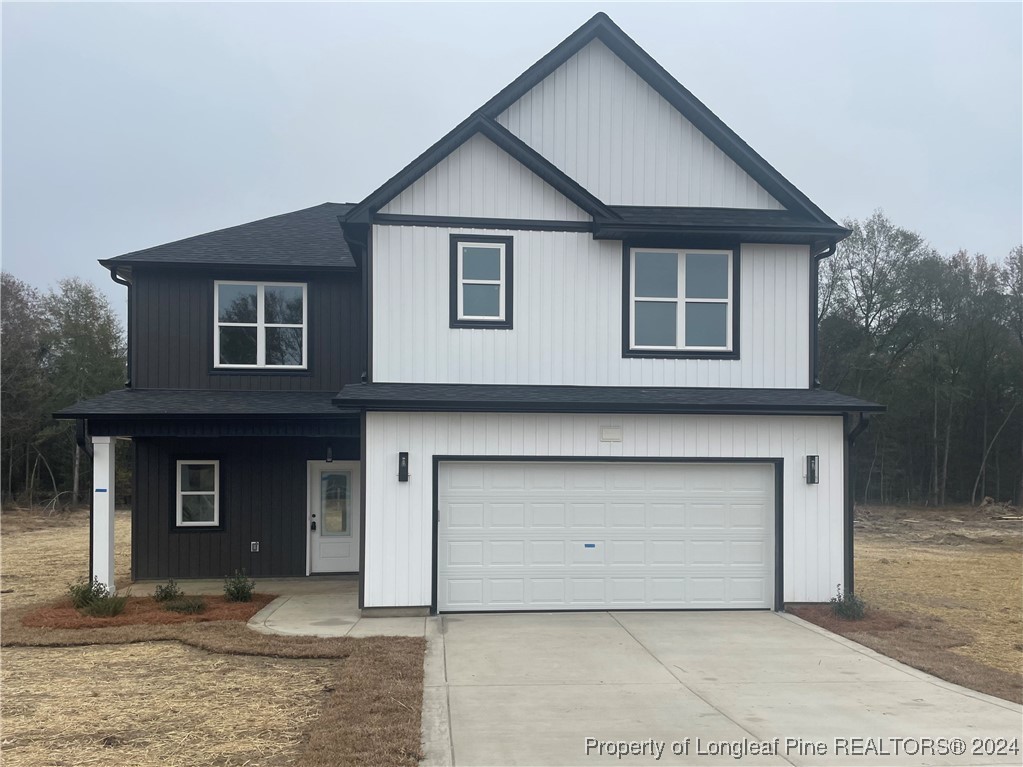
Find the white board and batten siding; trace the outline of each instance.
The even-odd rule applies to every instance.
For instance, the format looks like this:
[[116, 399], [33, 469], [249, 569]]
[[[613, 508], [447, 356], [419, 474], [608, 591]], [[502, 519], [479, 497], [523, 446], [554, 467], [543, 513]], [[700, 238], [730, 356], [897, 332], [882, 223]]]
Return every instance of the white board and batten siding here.
[[545, 220], [587, 222], [591, 216], [484, 136], [477, 133], [411, 184], [379, 211], [385, 214], [422, 215]]
[[[365, 606], [430, 606], [433, 594], [433, 456], [475, 456], [498, 462], [502, 456], [586, 457], [782, 459], [783, 599], [788, 602], [827, 602], [843, 579], [843, 438], [841, 417], [633, 415], [558, 414], [368, 413], [366, 424], [366, 460]], [[806, 455], [820, 455], [821, 477], [818, 485], [807, 485], [803, 475]], [[409, 452], [410, 481], [398, 483], [396, 471], [398, 452]], [[622, 442], [601, 442], [600, 429], [605, 426], [621, 426]]]
[[599, 40], [593, 40], [498, 116], [497, 121], [606, 204], [773, 209], [783, 209], [782, 205]]
[[[461, 229], [375, 225], [373, 231], [373, 381], [380, 382], [697, 387], [807, 388], [809, 380], [809, 253], [806, 245], [742, 245], [741, 250], [739, 360], [625, 358], [622, 354], [622, 243], [593, 240], [588, 233]], [[514, 328], [506, 330], [449, 328], [449, 234], [512, 235], [514, 254]]]

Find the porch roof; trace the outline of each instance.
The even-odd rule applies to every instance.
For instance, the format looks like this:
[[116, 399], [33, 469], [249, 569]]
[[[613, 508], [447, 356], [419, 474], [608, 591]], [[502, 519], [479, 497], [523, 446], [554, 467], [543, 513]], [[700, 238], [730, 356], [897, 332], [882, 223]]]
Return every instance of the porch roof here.
[[332, 403], [332, 392], [175, 390], [163, 389], [121, 389], [78, 402], [53, 414], [57, 419], [182, 419], [205, 418], [352, 418], [358, 414], [357, 410], [340, 408]]
[[884, 406], [835, 392], [821, 389], [701, 388], [655, 387], [611, 387], [436, 384], [368, 383], [346, 385], [334, 400], [339, 406], [364, 409], [400, 411], [549, 412], [731, 414], [766, 414], [823, 415], [853, 412], [880, 412], [885, 410]]

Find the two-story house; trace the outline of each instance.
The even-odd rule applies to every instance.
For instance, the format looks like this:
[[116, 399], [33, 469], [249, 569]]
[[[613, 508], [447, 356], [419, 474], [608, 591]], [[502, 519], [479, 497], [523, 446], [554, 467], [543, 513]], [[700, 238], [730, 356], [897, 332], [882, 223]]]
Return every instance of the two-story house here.
[[129, 292], [130, 386], [65, 410], [95, 454], [93, 571], [107, 583], [112, 577], [112, 437], [131, 437], [135, 444], [133, 578], [219, 576], [241, 567], [255, 576], [359, 572], [361, 608], [424, 611], [697, 608], [780, 608], [786, 602], [827, 601], [838, 585], [852, 586], [852, 524], [848, 469], [851, 442], [878, 405], [820, 389], [816, 380], [817, 266], [847, 233], [782, 176], [604, 15], [598, 14], [380, 188], [354, 206], [327, 204], [103, 261]]

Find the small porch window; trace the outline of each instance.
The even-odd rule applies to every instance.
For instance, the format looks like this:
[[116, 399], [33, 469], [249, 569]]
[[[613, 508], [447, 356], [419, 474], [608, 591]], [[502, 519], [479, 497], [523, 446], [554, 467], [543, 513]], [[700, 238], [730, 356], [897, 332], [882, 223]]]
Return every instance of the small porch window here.
[[176, 501], [176, 525], [180, 527], [215, 527], [220, 525], [219, 510], [219, 460], [181, 460], [176, 462], [177, 478]]

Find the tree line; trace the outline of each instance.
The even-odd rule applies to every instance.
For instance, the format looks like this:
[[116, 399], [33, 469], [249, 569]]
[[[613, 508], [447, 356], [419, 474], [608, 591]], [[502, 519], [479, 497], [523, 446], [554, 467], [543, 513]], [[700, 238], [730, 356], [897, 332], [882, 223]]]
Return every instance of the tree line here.
[[[1023, 246], [1014, 248], [1003, 263], [963, 251], [940, 255], [918, 234], [896, 226], [879, 210], [865, 221], [845, 220], [852, 233], [830, 258], [821, 261], [818, 315], [820, 326], [820, 371], [822, 386], [887, 405], [857, 442], [854, 458], [856, 498], [870, 502], [946, 504], [954, 502], [1023, 501]], [[125, 333], [107, 299], [91, 283], [78, 279], [64, 279], [46, 294], [5, 273], [0, 286], [0, 459], [0, 492], [5, 502], [75, 504], [84, 498], [92, 475], [88, 462], [76, 445], [74, 423], [52, 420], [51, 413], [79, 400], [121, 387], [126, 371]], [[119, 486], [129, 470], [127, 445], [119, 445]]]
[[[107, 300], [93, 284], [76, 278], [60, 280], [55, 288], [44, 293], [5, 272], [0, 277], [0, 462], [0, 493], [5, 503], [72, 505], [80, 502], [91, 485], [91, 465], [76, 443], [74, 422], [53, 420], [52, 413], [79, 400], [115, 389], [124, 384], [126, 372], [126, 343], [121, 323]], [[120, 477], [129, 470], [127, 459], [118, 461]], [[119, 457], [127, 449], [120, 446]]]
[[864, 221], [850, 220], [842, 222], [853, 232], [821, 266], [819, 299], [821, 382], [824, 387], [885, 404], [888, 408], [858, 440], [854, 457], [856, 498], [874, 503], [981, 503], [985, 497], [1019, 504], [1023, 498], [1023, 247], [1017, 245], [1002, 263], [962, 251], [949, 255], [938, 254], [919, 234], [894, 225], [880, 210]]

